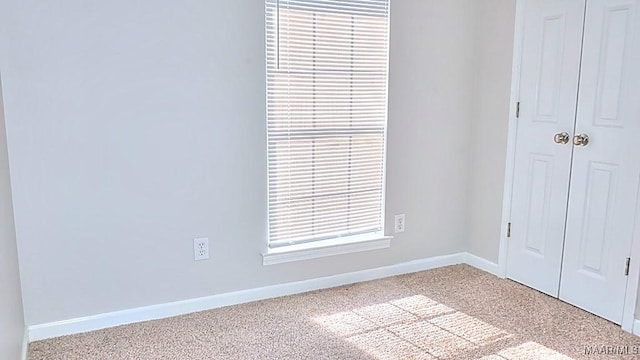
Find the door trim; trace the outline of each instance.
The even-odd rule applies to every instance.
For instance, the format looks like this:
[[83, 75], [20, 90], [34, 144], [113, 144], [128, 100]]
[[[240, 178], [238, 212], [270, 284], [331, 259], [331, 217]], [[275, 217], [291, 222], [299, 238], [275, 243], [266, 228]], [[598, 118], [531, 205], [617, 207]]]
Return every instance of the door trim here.
[[507, 271], [506, 267], [508, 252], [507, 226], [511, 219], [511, 209], [513, 185], [513, 181], [515, 166], [515, 154], [518, 124], [516, 116], [520, 90], [520, 79], [522, 56], [522, 41], [524, 22], [523, 22], [525, 5], [523, 0], [516, 0], [516, 10], [513, 53], [511, 93], [510, 98], [510, 104], [508, 126], [505, 172], [501, 229], [498, 266], [499, 266], [499, 276], [506, 279]]
[[[517, 145], [517, 130], [518, 126], [516, 114], [520, 91], [520, 76], [521, 70], [525, 4], [527, 0], [516, 0], [516, 6], [511, 89], [507, 139], [504, 187], [498, 265], [498, 275], [502, 278], [506, 278], [507, 272], [506, 268], [508, 251], [507, 225], [511, 220], [511, 212], [513, 197], [513, 181], [515, 166], [515, 153]], [[640, 231], [640, 215], [636, 215], [632, 242], [632, 246], [629, 253], [632, 258], [625, 295], [622, 324], [622, 329], [627, 332], [633, 332], [635, 317], [635, 310], [638, 296], [640, 273]], [[636, 213], [640, 212], [640, 198], [637, 204], [638, 209]]]
[[[632, 258], [629, 269], [629, 274], [627, 278], [627, 286], [624, 305], [622, 327], [626, 332], [633, 332], [636, 320], [635, 317], [635, 312], [639, 287], [640, 271], [640, 241], [638, 238], [640, 235], [640, 192], [636, 201], [636, 216], [634, 224], [632, 243], [629, 256]], [[636, 329], [634, 330], [639, 331], [640, 329]]]

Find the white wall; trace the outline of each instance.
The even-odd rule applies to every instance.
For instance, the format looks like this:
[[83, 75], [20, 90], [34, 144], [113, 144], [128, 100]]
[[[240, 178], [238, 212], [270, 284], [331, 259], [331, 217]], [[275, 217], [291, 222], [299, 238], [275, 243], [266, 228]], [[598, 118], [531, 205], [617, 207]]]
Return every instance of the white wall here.
[[[470, 125], [472, 118], [470, 79], [474, 77], [475, 0], [404, 0], [392, 2], [389, 139], [388, 144], [387, 228], [391, 228], [393, 213], [407, 213], [407, 231], [394, 239], [391, 249], [263, 267], [260, 251], [266, 236], [266, 171], [263, 0], [118, 0], [108, 1], [62, 0], [58, 1], [8, 0], [0, 4], [5, 28], [0, 34], [0, 67], [3, 71], [12, 179], [26, 321], [30, 325], [346, 272], [463, 251], [468, 233]], [[211, 237], [212, 260], [197, 263], [192, 260], [191, 238], [198, 236]]]
[[21, 355], [25, 325], [23, 311], [18, 261], [12, 204], [8, 161], [4, 115], [2, 101], [2, 93], [0, 90], [0, 359], [19, 359]]
[[393, 229], [393, 214], [406, 212], [407, 229], [413, 231], [395, 243], [419, 240], [407, 245], [406, 250], [424, 257], [462, 251], [468, 236], [468, 215], [466, 211], [469, 194], [467, 185], [470, 173], [468, 153], [471, 149], [468, 136], [473, 109], [467, 101], [475, 95], [470, 83], [474, 76], [473, 47], [477, 1], [455, 0], [451, 1], [398, 0], [392, 1], [391, 14], [388, 159], [387, 170], [387, 229]]
[[515, 21], [515, 0], [482, 0], [478, 13], [476, 51], [476, 76], [473, 118], [471, 122], [471, 151], [470, 214], [468, 251], [487, 260], [497, 263], [499, 250], [507, 141], [513, 48]]

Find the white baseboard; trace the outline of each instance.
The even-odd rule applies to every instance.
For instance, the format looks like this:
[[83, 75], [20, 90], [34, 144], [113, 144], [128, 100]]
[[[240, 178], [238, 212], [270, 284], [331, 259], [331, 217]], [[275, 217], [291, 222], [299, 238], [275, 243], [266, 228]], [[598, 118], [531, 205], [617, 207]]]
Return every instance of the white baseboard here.
[[21, 356], [21, 360], [27, 360], [28, 358], [28, 354], [29, 336], [29, 332], [27, 328], [25, 326], [24, 332], [23, 339]]
[[451, 255], [440, 256], [372, 269], [296, 282], [234, 292], [170, 303], [155, 305], [67, 320], [30, 326], [28, 328], [28, 340], [34, 341], [97, 330], [127, 324], [159, 319], [249, 302], [284, 296], [382, 278], [433, 269], [440, 267], [465, 263], [491, 273], [497, 273], [497, 265], [473, 255], [466, 253], [459, 253]]
[[484, 271], [492, 274], [496, 276], [500, 277], [499, 265], [478, 256], [474, 255], [470, 253], [465, 253], [465, 263], [471, 266]]
[[635, 318], [633, 325], [632, 333], [637, 336], [640, 336], [640, 320], [636, 319]]

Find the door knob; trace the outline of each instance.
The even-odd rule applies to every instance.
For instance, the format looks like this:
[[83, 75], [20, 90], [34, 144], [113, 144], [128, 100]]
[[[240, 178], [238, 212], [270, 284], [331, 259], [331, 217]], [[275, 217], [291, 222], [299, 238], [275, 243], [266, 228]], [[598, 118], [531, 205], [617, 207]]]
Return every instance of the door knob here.
[[568, 133], [566, 132], [562, 132], [554, 135], [554, 142], [558, 144], [567, 144], [569, 141], [570, 137]]
[[574, 136], [573, 141], [574, 145], [579, 146], [587, 146], [589, 142], [589, 136], [585, 134], [579, 134]]

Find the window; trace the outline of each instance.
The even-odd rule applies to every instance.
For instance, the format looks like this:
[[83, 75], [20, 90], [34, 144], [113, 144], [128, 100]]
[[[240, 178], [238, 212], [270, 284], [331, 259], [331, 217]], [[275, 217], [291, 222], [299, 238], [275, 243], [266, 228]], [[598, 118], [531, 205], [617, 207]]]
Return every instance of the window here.
[[268, 139], [269, 249], [285, 246], [360, 235], [382, 235], [387, 111], [389, 0], [266, 0], [267, 125]]

